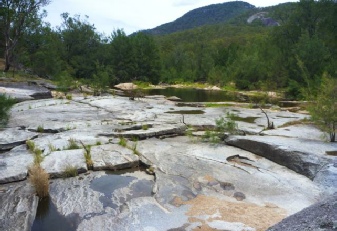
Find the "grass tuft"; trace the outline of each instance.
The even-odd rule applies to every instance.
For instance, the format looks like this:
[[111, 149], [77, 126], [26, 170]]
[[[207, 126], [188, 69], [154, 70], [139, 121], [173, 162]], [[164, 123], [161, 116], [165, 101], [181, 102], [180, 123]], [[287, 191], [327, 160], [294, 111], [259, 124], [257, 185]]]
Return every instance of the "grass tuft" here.
[[35, 148], [35, 143], [31, 140], [27, 140], [26, 143], [27, 147], [29, 151], [34, 152]]
[[37, 132], [42, 133], [44, 132], [44, 127], [41, 125], [40, 124], [37, 128]]
[[119, 142], [117, 143], [121, 146], [126, 147], [127, 145], [127, 140], [123, 137], [121, 135]]
[[64, 178], [73, 177], [77, 176], [78, 174], [77, 168], [74, 166], [72, 166], [69, 164], [65, 166], [65, 171], [64, 169], [63, 176]]
[[40, 165], [34, 164], [29, 169], [29, 180], [32, 184], [33, 185], [38, 196], [41, 198], [47, 197], [49, 194], [49, 174], [43, 169], [42, 169]]
[[81, 149], [80, 148], [80, 147], [76, 142], [76, 140], [72, 138], [71, 137], [68, 141], [68, 146], [64, 149], [69, 150]]
[[83, 147], [85, 148], [84, 151], [84, 155], [88, 169], [92, 169], [93, 167], [93, 162], [91, 156], [91, 147], [92, 146], [88, 145]]

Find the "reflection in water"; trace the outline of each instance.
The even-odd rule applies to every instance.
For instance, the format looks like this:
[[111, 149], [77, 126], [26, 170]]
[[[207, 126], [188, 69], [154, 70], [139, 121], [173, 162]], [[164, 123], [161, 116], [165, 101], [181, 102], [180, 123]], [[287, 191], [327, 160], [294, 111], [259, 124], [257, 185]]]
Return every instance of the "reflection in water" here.
[[150, 89], [144, 90], [145, 95], [163, 95], [168, 97], [171, 96], [175, 96], [181, 99], [185, 102], [214, 102], [233, 101], [238, 101], [239, 99], [235, 93], [228, 92], [224, 91], [214, 91], [198, 89], [190, 88], [168, 88], [164, 89]]
[[76, 215], [75, 215], [71, 217], [67, 218], [61, 215], [57, 210], [56, 206], [54, 205], [49, 197], [45, 197], [47, 198], [40, 199], [37, 210], [36, 218], [35, 218], [31, 231], [42, 231], [46, 230], [51, 231], [75, 231], [77, 228], [77, 222]]
[[[154, 182], [151, 175], [150, 179], [144, 171], [145, 166], [141, 166], [136, 169], [130, 169], [113, 172], [106, 172], [107, 174], [92, 180], [90, 184], [90, 189], [100, 192], [103, 194], [99, 199], [104, 208], [109, 207], [115, 210], [121, 205], [132, 198], [151, 196]], [[87, 214], [82, 218], [74, 212], [66, 217], [60, 214], [50, 198], [48, 197], [39, 201], [36, 217], [31, 230], [34, 231], [42, 231], [46, 230], [51, 231], [75, 231], [80, 223], [81, 219], [89, 219], [93, 214]], [[113, 195], [114, 191], [122, 188], [126, 188], [124, 195], [120, 196]], [[105, 213], [104, 209], [95, 215], [100, 215]], [[86, 196], [90, 196], [89, 192]], [[127, 174], [134, 174], [131, 176]], [[71, 195], [75, 197], [78, 195]], [[73, 187], [77, 187], [75, 184]]]
[[201, 110], [182, 110], [178, 111], [170, 111], [164, 113], [175, 114], [204, 114], [205, 112]]
[[114, 175], [110, 174], [112, 175], [106, 175], [99, 178], [94, 179], [90, 184], [90, 188], [96, 191], [103, 193], [104, 195], [99, 198], [100, 202], [102, 203], [104, 208], [107, 207], [111, 207], [111, 208], [115, 209], [119, 206], [112, 202], [111, 198], [114, 191], [120, 188], [127, 187], [132, 181], [136, 179], [135, 177], [129, 177], [118, 175]]

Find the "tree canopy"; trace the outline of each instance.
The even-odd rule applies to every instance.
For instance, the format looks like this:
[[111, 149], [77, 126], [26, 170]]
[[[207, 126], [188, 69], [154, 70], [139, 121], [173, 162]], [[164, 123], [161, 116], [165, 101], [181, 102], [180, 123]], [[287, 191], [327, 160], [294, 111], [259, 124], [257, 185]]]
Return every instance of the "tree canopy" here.
[[[175, 83], [180, 82], [207, 82], [220, 86], [235, 86], [240, 89], [284, 90], [290, 98], [300, 98], [305, 96], [304, 92], [310, 91], [313, 95], [317, 94], [324, 72], [336, 79], [337, 71], [337, 2], [330, 0], [302, 0], [297, 3], [288, 3], [262, 9], [256, 8], [246, 9], [244, 13], [231, 18], [224, 23], [203, 26], [164, 35], [154, 36], [140, 32], [127, 36], [122, 29], [113, 30], [110, 35], [99, 34], [88, 16], [62, 14], [63, 23], [55, 29], [43, 22], [39, 9], [48, 3], [48, 1], [30, 1], [6, 0], [1, 5], [1, 18], [8, 17], [12, 20], [8, 32], [7, 20], [0, 21], [6, 26], [1, 27], [1, 49], [7, 62], [5, 69], [7, 72], [11, 65], [47, 78], [61, 79], [70, 77], [85, 83], [93, 83], [103, 79], [96, 87], [100, 89], [104, 85], [111, 85], [118, 82], [139, 81]], [[257, 20], [247, 25], [247, 17], [262, 11], [269, 12], [267, 16], [278, 22], [280, 26], [269, 27]], [[32, 13], [23, 18], [14, 4], [34, 4]], [[15, 27], [22, 28], [19, 36], [15, 37]], [[31, 9], [26, 5], [24, 13]], [[5, 46], [7, 40], [11, 41], [9, 46]], [[193, 18], [198, 11], [192, 11]], [[7, 38], [6, 33], [11, 37]]]

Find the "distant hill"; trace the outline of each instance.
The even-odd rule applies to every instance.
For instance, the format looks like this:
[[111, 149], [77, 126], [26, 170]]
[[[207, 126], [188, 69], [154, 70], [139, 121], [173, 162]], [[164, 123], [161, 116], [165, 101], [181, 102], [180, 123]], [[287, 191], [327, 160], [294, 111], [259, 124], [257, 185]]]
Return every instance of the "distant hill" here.
[[187, 13], [181, 17], [172, 22], [161, 25], [155, 28], [142, 31], [148, 34], [157, 35], [163, 35], [194, 28], [206, 25], [212, 25], [220, 23], [224, 23], [248, 11], [256, 8], [256, 7], [246, 2], [240, 1], [233, 1], [220, 4], [215, 4], [195, 9]]

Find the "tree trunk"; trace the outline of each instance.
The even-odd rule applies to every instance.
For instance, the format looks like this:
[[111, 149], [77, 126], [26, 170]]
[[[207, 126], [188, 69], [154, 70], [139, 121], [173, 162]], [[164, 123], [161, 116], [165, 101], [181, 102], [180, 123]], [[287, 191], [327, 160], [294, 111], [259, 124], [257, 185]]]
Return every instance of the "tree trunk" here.
[[335, 128], [335, 124], [333, 121], [332, 126], [332, 131], [330, 133], [330, 142], [336, 142], [335, 137], [336, 139], [336, 135], [335, 131], [336, 127]]
[[10, 68], [10, 55], [8, 50], [6, 50], [5, 55], [5, 65], [4, 72], [8, 72]]

